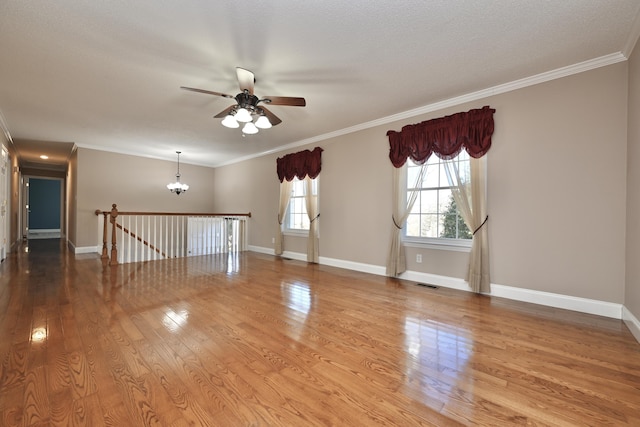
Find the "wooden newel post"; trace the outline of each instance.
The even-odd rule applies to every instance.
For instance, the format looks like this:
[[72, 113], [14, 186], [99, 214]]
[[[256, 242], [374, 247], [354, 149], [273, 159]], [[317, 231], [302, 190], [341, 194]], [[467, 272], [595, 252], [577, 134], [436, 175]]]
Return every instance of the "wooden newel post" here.
[[108, 232], [107, 223], [107, 218], [108, 212], [104, 212], [99, 209], [95, 211], [96, 216], [100, 215], [101, 213], [103, 216], [103, 241], [101, 259], [107, 259], [108, 257], [107, 240], [107, 230]]
[[[109, 265], [118, 265], [117, 254], [117, 240], [116, 238], [117, 234], [116, 219], [118, 215], [118, 211], [116, 205], [117, 204], [112, 204], [112, 208], [109, 214], [110, 216], [110, 221], [112, 225], [112, 242], [111, 255]], [[106, 221], [105, 226], [106, 228]]]
[[107, 217], [108, 213], [107, 212], [103, 212], [103, 242], [102, 253], [101, 258], [104, 259], [108, 258], [107, 239], [108, 228], [107, 227]]

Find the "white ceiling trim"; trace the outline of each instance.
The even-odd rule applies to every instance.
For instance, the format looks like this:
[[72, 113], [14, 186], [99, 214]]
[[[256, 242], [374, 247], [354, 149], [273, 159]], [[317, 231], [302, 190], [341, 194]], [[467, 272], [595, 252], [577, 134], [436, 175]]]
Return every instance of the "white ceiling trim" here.
[[7, 126], [6, 121], [3, 114], [2, 115], [2, 111], [0, 111], [0, 128], [4, 134], [7, 141], [13, 144], [13, 140]]
[[640, 14], [636, 14], [633, 24], [625, 45], [621, 53], [628, 59], [631, 55], [640, 36]]
[[[402, 120], [470, 102], [475, 101], [542, 83], [577, 74], [617, 63], [627, 61], [627, 56], [619, 52], [568, 66], [486, 89], [459, 96], [404, 112], [371, 121], [281, 146], [274, 149], [235, 159], [231, 161], [214, 165], [213, 167], [221, 167], [276, 153], [282, 152], [318, 142], [378, 126]], [[638, 29], [640, 32], [640, 20], [636, 20]]]

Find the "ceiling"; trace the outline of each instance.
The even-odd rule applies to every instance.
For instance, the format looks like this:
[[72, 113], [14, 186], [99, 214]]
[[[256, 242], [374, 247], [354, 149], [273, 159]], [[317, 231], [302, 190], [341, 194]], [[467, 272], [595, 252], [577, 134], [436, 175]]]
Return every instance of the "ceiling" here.
[[[62, 152], [52, 156], [63, 165], [73, 144], [83, 147], [175, 161], [175, 150], [181, 150], [181, 162], [207, 166], [217, 166], [315, 141], [386, 120], [448, 100], [584, 63], [603, 64], [625, 60], [639, 36], [639, 0], [497, 0], [489, 1], [411, 0], [293, 1], [184, 0], [88, 1], [66, 0], [3, 0], [0, 4], [0, 124], [12, 138], [22, 161], [45, 165], [37, 156], [48, 150]], [[273, 128], [243, 138], [241, 130], [224, 128], [213, 116], [233, 104], [231, 99], [181, 90], [182, 85], [235, 95], [239, 92], [235, 67], [243, 67], [256, 73], [255, 95], [305, 97], [307, 107], [273, 106], [268, 108], [284, 121]]]

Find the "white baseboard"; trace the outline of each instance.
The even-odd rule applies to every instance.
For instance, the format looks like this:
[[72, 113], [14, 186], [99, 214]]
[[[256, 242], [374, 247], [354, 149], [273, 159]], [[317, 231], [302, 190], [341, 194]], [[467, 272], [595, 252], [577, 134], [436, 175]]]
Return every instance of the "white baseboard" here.
[[100, 247], [96, 246], [79, 247], [75, 247], [70, 241], [69, 243], [69, 247], [70, 245], [71, 249], [76, 255], [79, 254], [100, 253]]
[[428, 284], [465, 291], [470, 291], [469, 285], [463, 279], [427, 273], [412, 271], [406, 271], [400, 275], [400, 278], [405, 280], [414, 281], [420, 283]]
[[325, 257], [319, 257], [320, 264], [340, 268], [361, 272], [377, 275], [385, 276], [385, 267], [362, 263], [331, 258]]
[[[491, 284], [491, 296], [504, 298], [547, 306], [602, 316], [617, 319], [622, 319], [623, 313], [623, 305], [619, 304], [596, 300], [515, 287], [496, 284]], [[465, 291], [471, 291], [465, 280], [458, 278], [414, 271], [407, 271], [400, 275], [400, 279], [433, 285]], [[324, 257], [319, 257], [320, 264], [367, 273], [385, 276], [386, 267]], [[287, 258], [306, 261], [306, 254], [285, 251], [282, 256]], [[248, 250], [273, 255], [275, 250], [267, 248], [250, 246]], [[636, 318], [635, 325], [640, 332], [640, 328]]]
[[622, 318], [628, 328], [639, 343], [640, 343], [640, 322], [624, 305], [622, 308]]
[[307, 261], [307, 255], [302, 253], [292, 252], [288, 251], [284, 251], [280, 257], [290, 259], [301, 261]]
[[28, 230], [28, 234], [41, 234], [60, 233], [61, 231], [61, 229], [59, 228], [55, 229], [30, 229]]
[[247, 250], [254, 252], [256, 252], [271, 255], [275, 255], [275, 250], [272, 248], [268, 248], [250, 245], [247, 245]]
[[578, 297], [540, 291], [507, 286], [495, 284], [491, 284], [491, 295], [504, 298], [575, 311], [617, 319], [622, 319], [622, 304], [608, 302]]

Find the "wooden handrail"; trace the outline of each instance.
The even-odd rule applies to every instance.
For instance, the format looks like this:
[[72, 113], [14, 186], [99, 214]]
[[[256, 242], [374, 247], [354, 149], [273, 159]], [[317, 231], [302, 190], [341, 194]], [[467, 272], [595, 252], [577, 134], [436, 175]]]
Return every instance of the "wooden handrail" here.
[[[242, 216], [251, 217], [251, 212], [247, 213], [199, 213], [165, 212], [148, 212], [126, 211], [117, 211], [118, 215], [138, 215], [161, 216], [218, 216], [225, 217]], [[95, 213], [96, 215], [107, 214], [111, 213], [111, 210], [107, 211], [96, 210]]]

